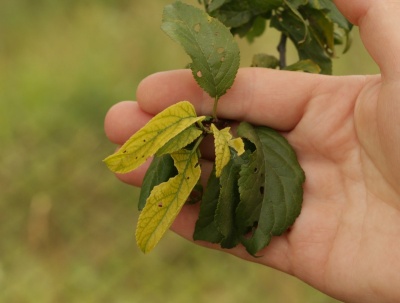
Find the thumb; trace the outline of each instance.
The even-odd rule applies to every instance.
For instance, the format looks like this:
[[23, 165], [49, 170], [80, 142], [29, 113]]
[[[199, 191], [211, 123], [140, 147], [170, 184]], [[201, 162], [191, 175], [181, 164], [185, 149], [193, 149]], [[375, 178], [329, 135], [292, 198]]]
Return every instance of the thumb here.
[[361, 38], [367, 50], [375, 61], [379, 66], [383, 77], [387, 80], [400, 78], [400, 58], [398, 55], [400, 48], [400, 37], [398, 34], [398, 29], [400, 26], [400, 21], [399, 17], [400, 11], [400, 1], [386, 0], [335, 0], [335, 3], [339, 9], [348, 20], [359, 27]]

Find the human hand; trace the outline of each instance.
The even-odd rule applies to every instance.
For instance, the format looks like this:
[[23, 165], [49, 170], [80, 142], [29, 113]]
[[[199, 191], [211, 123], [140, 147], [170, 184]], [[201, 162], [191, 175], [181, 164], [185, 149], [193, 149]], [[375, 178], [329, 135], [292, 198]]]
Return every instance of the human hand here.
[[[336, 0], [338, 7], [349, 20], [360, 27], [361, 36], [367, 49], [381, 69], [381, 75], [336, 77], [251, 68], [240, 70], [233, 86], [219, 102], [218, 115], [222, 118], [245, 121], [269, 126], [281, 131], [295, 149], [307, 177], [304, 187], [304, 199], [302, 211], [292, 228], [282, 236], [273, 238], [269, 246], [260, 253], [263, 257], [253, 258], [240, 246], [226, 251], [247, 260], [270, 266], [295, 276], [333, 297], [350, 302], [400, 302], [400, 292], [400, 244], [396, 243], [400, 236], [400, 115], [400, 63], [396, 52], [400, 49], [400, 38], [397, 33], [400, 1], [378, 0]], [[182, 70], [155, 74], [142, 81], [137, 92], [138, 102], [123, 102], [116, 105], [109, 111], [105, 123], [105, 130], [111, 141], [121, 145], [155, 114], [177, 101], [188, 100], [193, 103], [199, 115], [209, 115], [212, 111], [213, 101], [198, 87], [189, 71]], [[191, 241], [199, 205], [185, 206], [171, 229]], [[126, 182], [140, 187], [147, 165], [143, 166], [133, 172], [118, 176]], [[203, 167], [211, 167], [212, 159], [204, 152]], [[215, 244], [199, 243], [206, 246], [219, 249]]]

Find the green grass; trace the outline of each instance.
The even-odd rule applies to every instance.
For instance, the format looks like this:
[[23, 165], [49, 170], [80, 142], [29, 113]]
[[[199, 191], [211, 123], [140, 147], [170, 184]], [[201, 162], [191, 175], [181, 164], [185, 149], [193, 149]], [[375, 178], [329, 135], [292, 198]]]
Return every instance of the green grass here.
[[[310, 302], [329, 303], [336, 302], [294, 278], [270, 269], [241, 261], [230, 256], [195, 246], [170, 233], [150, 255], [140, 253], [134, 242], [134, 232], [137, 216], [136, 205], [138, 190], [118, 182], [100, 161], [114, 149], [103, 134], [103, 119], [108, 108], [119, 100], [134, 100], [136, 87], [142, 78], [156, 71], [179, 68], [188, 63], [183, 51], [159, 30], [163, 6], [171, 1], [103, 1], [1, 0], [0, 5], [0, 166], [0, 303], [51, 302], [174, 302]], [[364, 73], [378, 72], [360, 46], [359, 37], [355, 35], [355, 47], [335, 65], [335, 74]], [[250, 53], [260, 52], [265, 48], [274, 50], [276, 42], [270, 43], [264, 38], [250, 47], [242, 42], [243, 66], [250, 64]]]

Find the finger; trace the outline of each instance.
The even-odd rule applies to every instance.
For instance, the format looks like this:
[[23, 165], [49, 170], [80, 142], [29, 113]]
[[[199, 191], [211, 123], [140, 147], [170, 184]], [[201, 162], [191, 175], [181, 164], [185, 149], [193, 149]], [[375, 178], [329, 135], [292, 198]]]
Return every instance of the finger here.
[[152, 159], [153, 158], [149, 158], [146, 162], [136, 169], [127, 173], [121, 174], [116, 174], [117, 178], [121, 181], [128, 184], [138, 187], [142, 186], [143, 179], [151, 163]]
[[152, 115], [147, 113], [140, 109], [137, 103], [132, 101], [124, 101], [114, 105], [107, 113], [105, 118], [104, 127], [106, 135], [111, 142], [118, 144], [122, 144], [128, 139], [137, 131], [142, 127], [151, 119]]
[[400, 59], [398, 55], [400, 47], [400, 37], [398, 34], [398, 29], [400, 25], [399, 17], [400, 11], [400, 2], [391, 0], [355, 0], [351, 1], [347, 0], [336, 0], [335, 3], [344, 15], [353, 23], [359, 26], [361, 37], [367, 49], [372, 57], [379, 66], [382, 74], [387, 79], [398, 79], [400, 75]]
[[[313, 94], [329, 77], [295, 72], [290, 72], [253, 68], [244, 68], [239, 70], [234, 85], [220, 100], [218, 104], [218, 117], [228, 119], [246, 121], [256, 124], [264, 124], [279, 130], [290, 130], [299, 122], [307, 104]], [[214, 101], [198, 86], [189, 70], [177, 70], [175, 71], [163, 72], [152, 75], [143, 80], [138, 88], [137, 95], [140, 108], [149, 113], [155, 114], [172, 104], [184, 100], [188, 100], [194, 105], [199, 115], [211, 115]]]

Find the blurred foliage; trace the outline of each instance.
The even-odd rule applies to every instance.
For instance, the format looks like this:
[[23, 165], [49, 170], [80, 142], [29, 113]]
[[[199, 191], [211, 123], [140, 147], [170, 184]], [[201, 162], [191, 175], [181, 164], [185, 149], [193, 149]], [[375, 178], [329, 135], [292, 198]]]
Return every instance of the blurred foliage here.
[[[186, 242], [170, 233], [150, 255], [145, 256], [136, 248], [133, 235], [137, 217], [136, 206], [139, 191], [117, 181], [101, 161], [114, 148], [103, 135], [103, 119], [107, 109], [119, 100], [134, 99], [136, 86], [144, 76], [157, 71], [183, 67], [188, 61], [182, 51], [159, 30], [163, 6], [171, 2], [166, 0], [150, 1], [116, 0], [0, 0], [0, 7], [0, 287], [0, 302], [14, 303], [37, 302], [175, 302], [253, 302], [257, 300], [276, 302], [336, 302], [292, 277], [216, 252], [209, 251]], [[378, 72], [354, 35], [355, 45], [346, 56], [334, 63], [334, 74], [373, 73]], [[241, 41], [244, 67], [251, 64], [251, 55], [269, 48], [274, 51], [278, 40], [271, 29], [267, 29], [273, 38], [259, 38], [250, 46]]]

